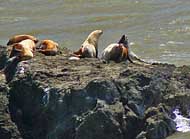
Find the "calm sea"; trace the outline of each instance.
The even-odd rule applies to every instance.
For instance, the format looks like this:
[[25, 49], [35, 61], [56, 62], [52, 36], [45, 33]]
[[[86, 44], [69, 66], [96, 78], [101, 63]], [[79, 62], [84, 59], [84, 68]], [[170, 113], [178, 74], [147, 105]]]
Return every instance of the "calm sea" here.
[[1, 0], [0, 5], [0, 44], [5, 45], [7, 42], [8, 38], [16, 34], [31, 34], [41, 39], [52, 39], [58, 42], [62, 46], [68, 47], [70, 49], [74, 50], [79, 48], [81, 44], [90, 32], [96, 29], [102, 29], [104, 33], [99, 42], [99, 50], [101, 51], [109, 44], [113, 42], [117, 42], [122, 34], [127, 34], [130, 42], [131, 42], [131, 49], [142, 58], [148, 60], [153, 60], [171, 63], [179, 65], [188, 64], [189, 66], [190, 56], [190, 0], [112, 0]]

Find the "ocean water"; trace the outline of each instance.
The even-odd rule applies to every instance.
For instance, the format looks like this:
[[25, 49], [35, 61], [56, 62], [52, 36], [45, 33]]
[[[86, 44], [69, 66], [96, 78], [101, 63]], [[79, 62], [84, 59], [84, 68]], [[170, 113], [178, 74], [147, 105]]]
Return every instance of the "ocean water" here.
[[184, 133], [179, 132], [177, 133], [176, 133], [171, 136], [165, 139], [190, 139], [190, 132]]
[[146, 60], [152, 60], [171, 63], [179, 66], [184, 64], [189, 65], [190, 57], [190, 0], [103, 0], [35, 0], [1, 0], [0, 5], [0, 44], [5, 45], [10, 37], [16, 34], [31, 34], [41, 39], [52, 39], [58, 42], [61, 46], [65, 46], [72, 50], [77, 50], [90, 32], [96, 29], [101, 29], [105, 32], [100, 39], [99, 44], [99, 54], [109, 44], [118, 41], [122, 34], [127, 34], [130, 42], [131, 42], [131, 49], [140, 57]]

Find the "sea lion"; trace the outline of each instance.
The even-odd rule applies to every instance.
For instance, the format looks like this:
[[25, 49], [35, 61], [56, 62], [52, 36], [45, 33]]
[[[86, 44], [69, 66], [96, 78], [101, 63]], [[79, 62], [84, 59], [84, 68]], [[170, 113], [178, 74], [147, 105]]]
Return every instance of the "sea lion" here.
[[109, 60], [113, 61], [118, 62], [129, 60], [132, 64], [133, 62], [129, 56], [129, 52], [128, 39], [126, 35], [123, 35], [119, 41], [118, 43], [114, 43], [109, 45], [103, 50], [102, 55], [102, 59], [104, 59], [106, 61], [111, 61]]
[[81, 47], [78, 51], [74, 52], [73, 55], [74, 56], [81, 58], [86, 58], [84, 57], [91, 58], [97, 58], [98, 56], [98, 42], [99, 38], [103, 33], [103, 31], [101, 30], [96, 30], [92, 32], [91, 32], [87, 38], [83, 43]]
[[11, 50], [9, 58], [16, 56], [20, 58], [19, 59], [22, 61], [23, 60], [28, 60], [32, 58], [33, 58], [34, 55], [33, 54], [35, 50], [36, 45], [35, 45], [34, 41], [30, 40], [31, 39], [28, 39], [24, 40], [18, 43], [13, 44], [12, 46], [12, 50]]
[[7, 44], [7, 45], [11, 45], [15, 43], [18, 43], [24, 40], [29, 39], [33, 41], [35, 42], [33, 43], [37, 43], [38, 41], [38, 39], [33, 36], [24, 34], [22, 35], [16, 35], [10, 38]]
[[12, 80], [17, 70], [17, 66], [19, 62], [32, 59], [34, 56], [34, 54], [33, 54], [35, 50], [36, 45], [34, 41], [29, 39], [25, 39], [27, 40], [24, 40], [18, 43], [15, 43], [9, 47], [10, 52], [9, 57], [9, 58], [6, 63], [4, 67], [1, 71], [2, 74], [3, 72], [6, 78], [7, 83], [8, 82]]
[[55, 42], [51, 40], [43, 40], [43, 42], [42, 40], [37, 48], [37, 51], [44, 54], [48, 56], [55, 56], [58, 52], [58, 43]]

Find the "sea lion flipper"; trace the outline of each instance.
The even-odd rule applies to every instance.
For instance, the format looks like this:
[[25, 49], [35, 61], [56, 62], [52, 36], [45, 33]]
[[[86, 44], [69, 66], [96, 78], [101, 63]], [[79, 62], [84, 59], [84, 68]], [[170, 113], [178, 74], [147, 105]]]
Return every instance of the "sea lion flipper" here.
[[82, 47], [77, 51], [73, 52], [74, 55], [82, 55]]
[[96, 53], [95, 57], [98, 58], [98, 49], [96, 47]]
[[130, 57], [128, 53], [127, 58], [130, 62], [134, 64], [134, 63]]

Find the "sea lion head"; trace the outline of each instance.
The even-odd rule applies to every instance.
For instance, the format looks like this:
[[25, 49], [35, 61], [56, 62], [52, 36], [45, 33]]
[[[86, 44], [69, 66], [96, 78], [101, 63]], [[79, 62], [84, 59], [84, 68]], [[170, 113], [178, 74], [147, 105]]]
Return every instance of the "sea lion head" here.
[[91, 35], [97, 38], [98, 40], [99, 38], [103, 33], [103, 31], [101, 30], [96, 30], [92, 32]]
[[10, 58], [15, 56], [20, 57], [18, 58], [22, 61], [23, 60], [28, 60], [32, 58], [33, 58], [33, 54], [32, 50], [28, 47], [23, 47], [23, 45], [18, 43], [16, 45], [15, 43], [12, 47], [12, 50], [10, 56]]
[[98, 41], [99, 37], [103, 34], [103, 31], [101, 30], [96, 30], [92, 32], [91, 32], [87, 38], [84, 42], [83, 45], [86, 41], [87, 42], [90, 44], [91, 44], [97, 48]]
[[127, 35], [123, 34], [125, 35], [122, 35], [122, 36], [118, 43], [121, 44], [122, 44], [126, 47], [128, 47], [128, 39]]
[[24, 48], [23, 46], [20, 57], [22, 61], [24, 60], [28, 60], [32, 59], [34, 55], [33, 54], [31, 50], [27, 48]]

